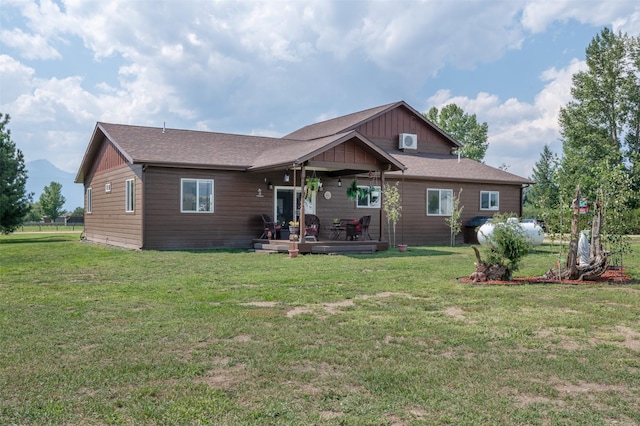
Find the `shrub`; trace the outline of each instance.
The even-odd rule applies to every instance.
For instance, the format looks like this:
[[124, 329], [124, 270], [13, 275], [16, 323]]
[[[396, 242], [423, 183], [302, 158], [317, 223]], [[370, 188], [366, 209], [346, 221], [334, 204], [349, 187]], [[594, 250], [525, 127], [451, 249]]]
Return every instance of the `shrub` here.
[[496, 214], [491, 221], [494, 226], [492, 234], [487, 237], [489, 243], [485, 248], [485, 261], [489, 264], [499, 265], [507, 269], [509, 280], [511, 277], [511, 273], [519, 269], [522, 258], [528, 254], [532, 247], [532, 243], [528, 239], [525, 233], [517, 221], [509, 220], [510, 218], [502, 214]]

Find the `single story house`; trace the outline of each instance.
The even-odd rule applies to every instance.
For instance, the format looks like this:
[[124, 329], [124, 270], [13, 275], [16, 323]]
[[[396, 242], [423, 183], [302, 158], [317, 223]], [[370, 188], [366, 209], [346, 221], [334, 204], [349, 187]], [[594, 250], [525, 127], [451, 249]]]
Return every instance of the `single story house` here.
[[[372, 216], [368, 234], [378, 241], [388, 240], [387, 223], [381, 204], [384, 193], [377, 198], [366, 192], [353, 202], [345, 192], [354, 179], [361, 188], [399, 182], [402, 201], [402, 215], [397, 227], [397, 242], [412, 245], [449, 243], [449, 228], [444, 219], [450, 216], [452, 196], [462, 190], [463, 224], [476, 216], [489, 216], [497, 212], [511, 212], [521, 216], [523, 188], [532, 181], [455, 154], [460, 144], [406, 103], [400, 101], [306, 126], [281, 138], [264, 137], [104, 123], [97, 122], [75, 180], [85, 186], [85, 238], [90, 241], [137, 249], [249, 248], [263, 233], [262, 213], [285, 225], [292, 220], [304, 221], [305, 214], [315, 214], [321, 221], [319, 239], [328, 239], [333, 219]], [[321, 189], [306, 196], [304, 188], [308, 178], [320, 178]]]

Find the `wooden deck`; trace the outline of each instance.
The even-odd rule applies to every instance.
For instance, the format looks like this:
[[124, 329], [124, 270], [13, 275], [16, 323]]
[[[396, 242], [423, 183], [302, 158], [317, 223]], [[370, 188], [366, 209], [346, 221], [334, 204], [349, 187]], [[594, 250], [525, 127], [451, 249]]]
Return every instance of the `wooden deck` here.
[[335, 240], [323, 240], [315, 241], [309, 240], [302, 242], [293, 242], [286, 240], [253, 239], [253, 246], [256, 253], [288, 253], [289, 249], [294, 248], [296, 245], [300, 254], [331, 254], [354, 253], [373, 253], [377, 251], [387, 251], [390, 245], [385, 241], [369, 240], [357, 240], [353, 241]]

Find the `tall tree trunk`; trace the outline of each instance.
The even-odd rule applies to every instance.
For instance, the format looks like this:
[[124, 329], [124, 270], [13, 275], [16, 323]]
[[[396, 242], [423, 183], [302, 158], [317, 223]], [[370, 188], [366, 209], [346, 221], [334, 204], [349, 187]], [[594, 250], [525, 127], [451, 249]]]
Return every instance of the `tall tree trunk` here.
[[602, 225], [603, 213], [602, 209], [603, 201], [603, 191], [599, 189], [598, 194], [598, 198], [595, 204], [595, 209], [592, 224], [592, 230], [589, 261], [591, 264], [602, 256], [602, 246], [601, 235], [600, 230]]
[[571, 234], [565, 269], [564, 273], [562, 274], [565, 279], [578, 279], [577, 257], [579, 233], [579, 213], [580, 191], [580, 186], [577, 186], [573, 201], [571, 205], [573, 212], [572, 211], [571, 228]]

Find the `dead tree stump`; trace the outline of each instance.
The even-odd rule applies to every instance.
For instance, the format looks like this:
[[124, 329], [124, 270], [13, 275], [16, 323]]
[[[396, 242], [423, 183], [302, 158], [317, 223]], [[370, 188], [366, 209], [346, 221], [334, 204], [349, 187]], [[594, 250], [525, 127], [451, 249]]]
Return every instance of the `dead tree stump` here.
[[472, 246], [476, 256], [475, 271], [468, 277], [475, 283], [489, 281], [498, 281], [511, 280], [511, 272], [507, 268], [500, 265], [493, 264], [491, 265], [483, 261], [477, 247]]
[[[578, 186], [572, 202], [573, 214], [572, 212], [571, 237], [565, 268], [561, 270], [550, 269], [542, 278], [552, 280], [595, 280], [603, 274], [609, 267], [607, 255], [602, 249], [602, 244], [600, 235], [601, 231], [603, 210], [601, 199], [596, 200], [595, 209], [592, 225], [592, 233], [590, 247], [589, 265], [581, 266], [577, 265], [577, 256], [579, 228], [578, 220], [579, 214], [580, 186]], [[603, 195], [599, 193], [599, 198]]]

